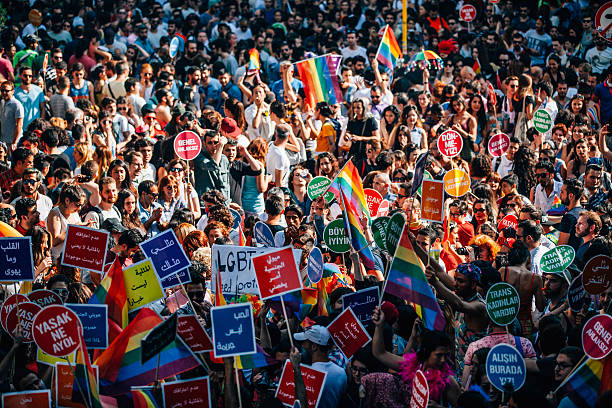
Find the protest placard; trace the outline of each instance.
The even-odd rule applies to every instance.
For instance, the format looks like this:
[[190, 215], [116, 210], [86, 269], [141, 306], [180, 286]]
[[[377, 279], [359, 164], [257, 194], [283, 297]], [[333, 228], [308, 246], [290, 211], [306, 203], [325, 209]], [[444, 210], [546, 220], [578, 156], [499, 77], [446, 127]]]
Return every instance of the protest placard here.
[[543, 273], [561, 273], [573, 262], [575, 255], [575, 251], [570, 245], [560, 245], [544, 253], [540, 260], [540, 266]]
[[254, 225], [253, 235], [257, 243], [265, 247], [275, 248], [274, 237], [271, 230], [268, 225], [261, 221], [259, 221]]
[[365, 324], [371, 321], [375, 307], [379, 305], [380, 301], [379, 296], [379, 289], [378, 285], [373, 287], [367, 288], [354, 293], [350, 293], [342, 296], [343, 311], [350, 307], [360, 321]]
[[21, 326], [23, 335], [23, 343], [29, 343], [33, 341], [32, 328], [32, 323], [37, 313], [42, 309], [38, 304], [31, 302], [27, 302], [18, 304], [18, 307], [13, 308], [7, 317], [6, 324], [7, 331], [12, 337], [18, 324]]
[[104, 304], [100, 305], [94, 304], [66, 304], [66, 306], [74, 312], [78, 316], [83, 328], [83, 335], [87, 349], [106, 349], [108, 346], [108, 305]]
[[515, 347], [502, 343], [493, 347], [488, 354], [486, 361], [486, 372], [491, 384], [500, 391], [505, 392], [504, 385], [508, 383], [512, 386], [512, 390], [515, 391], [521, 388], [525, 382], [526, 374], [525, 362], [521, 353]]
[[500, 282], [493, 285], [486, 294], [486, 306], [488, 315], [493, 322], [501, 326], [506, 326], [513, 322], [518, 314], [520, 305], [520, 298], [514, 286], [504, 282]]
[[595, 295], [601, 294], [610, 286], [612, 277], [612, 258], [604, 255], [598, 255], [588, 261], [584, 268], [582, 276], [582, 282], [585, 290], [589, 293]]
[[232, 230], [235, 230], [239, 228], [242, 222], [242, 218], [241, 214], [237, 211], [231, 208], [230, 207], [230, 211], [233, 217], [233, 221]]
[[440, 135], [437, 141], [438, 150], [439, 150], [441, 154], [448, 158], [452, 158], [458, 155], [461, 151], [463, 147], [463, 140], [460, 134], [453, 130], [447, 130]]
[[364, 194], [365, 198], [368, 209], [371, 216], [376, 216], [383, 199], [382, 195], [378, 191], [368, 188], [364, 188]]
[[123, 271], [128, 305], [128, 311], [136, 310], [164, 297], [164, 292], [161, 285], [159, 277], [156, 273], [151, 259], [147, 259], [131, 266]]
[[183, 160], [189, 161], [195, 159], [199, 154], [201, 150], [202, 146], [202, 142], [198, 134], [194, 132], [190, 131], [182, 131], [176, 136], [173, 144], [176, 155]]
[[7, 331], [6, 322], [9, 313], [16, 307], [17, 303], [21, 304], [22, 303], [29, 302], [29, 299], [25, 295], [19, 294], [13, 294], [6, 299], [3, 303], [0, 309], [0, 321], [4, 330]]
[[[56, 368], [55, 395], [56, 404], [57, 408], [86, 408], [86, 405], [80, 402], [73, 401], [73, 396], [74, 376], [69, 364], [65, 362], [57, 362], [55, 365]], [[97, 366], [92, 365], [96, 378], [96, 384], [99, 384], [99, 371]]]
[[612, 317], [605, 314], [602, 314], [591, 317], [583, 327], [582, 336], [582, 343], [585, 354], [591, 358], [598, 360], [607, 356], [612, 350]]
[[210, 389], [209, 377], [200, 377], [187, 380], [182, 380], [164, 383], [162, 385], [162, 394], [165, 408], [211, 408]]
[[164, 348], [175, 340], [177, 332], [177, 313], [173, 313], [169, 318], [160, 323], [149, 332], [141, 341], [141, 363], [144, 364], [154, 356], [160, 353]]
[[33, 333], [36, 344], [47, 354], [57, 357], [62, 357], [72, 353], [79, 347], [79, 337], [80, 323], [77, 315], [71, 310], [64, 306], [58, 305], [53, 305], [43, 309], [35, 316], [33, 324]]
[[393, 214], [389, 221], [386, 234], [386, 247], [389, 254], [394, 255], [398, 245], [406, 220], [402, 212]]
[[21, 408], [25, 407], [46, 408], [51, 408], [51, 395], [50, 390], [39, 390], [35, 391], [21, 391], [2, 394], [2, 408]]
[[427, 407], [429, 398], [429, 389], [426, 377], [421, 370], [417, 370], [414, 378], [412, 387], [410, 404], [410, 408], [423, 408]]
[[347, 359], [351, 359], [356, 352], [371, 341], [371, 337], [367, 332], [360, 321], [355, 315], [351, 308], [346, 309], [328, 325], [327, 329], [335, 343]]
[[43, 308], [47, 306], [55, 304], [59, 305], [63, 304], [62, 298], [54, 292], [50, 290], [42, 289], [38, 289], [40, 290], [35, 290], [29, 293], [27, 296], [29, 300], [37, 304]]
[[210, 338], [195, 315], [179, 315], [177, 322], [177, 333], [192, 350], [195, 353], [204, 352], [213, 350], [214, 347]]
[[235, 304], [215, 307], [211, 308], [211, 318], [215, 358], [234, 356], [246, 354], [251, 354], [256, 352], [255, 332], [254, 328], [252, 308], [250, 303]]
[[533, 125], [538, 132], [543, 134], [548, 132], [553, 126], [553, 122], [550, 114], [546, 110], [542, 109], [539, 109], [534, 112], [533, 117]]
[[422, 185], [422, 200], [421, 219], [441, 223], [443, 222], [444, 204], [444, 181], [423, 180]]
[[59, 357], [51, 356], [45, 353], [38, 347], [37, 348], [36, 362], [52, 366], [59, 362], [63, 362], [70, 361], [70, 363], [74, 363], [76, 358], [76, 352], [71, 353], [68, 355], [63, 357]]
[[488, 149], [491, 156], [496, 157], [501, 157], [507, 150], [509, 148], [510, 140], [509, 136], [503, 133], [498, 133], [490, 138], [488, 144]]
[[323, 256], [320, 249], [318, 247], [314, 247], [310, 252], [308, 257], [307, 270], [307, 274], [310, 282], [316, 284], [321, 280], [323, 273]]
[[[308, 402], [308, 408], [316, 408], [318, 405], [327, 374], [304, 364], [300, 364], [300, 370], [306, 391]], [[289, 360], [286, 360], [275, 396], [285, 405], [291, 407], [295, 401], [295, 383], [293, 366]]]
[[333, 193], [327, 191], [332, 181], [328, 178], [324, 176], [317, 176], [310, 180], [307, 187], [307, 193], [311, 201], [315, 201], [319, 197], [324, 194], [325, 194], [324, 198], [327, 202], [331, 202], [334, 197]]
[[379, 248], [386, 251], [386, 232], [390, 218], [386, 216], [382, 216], [373, 220], [372, 223], [371, 228], [374, 240], [374, 241]]
[[336, 253], [345, 253], [349, 251], [351, 247], [349, 238], [345, 228], [343, 219], [337, 219], [330, 222], [325, 228], [323, 236], [323, 239], [328, 248], [332, 251]]
[[34, 279], [34, 269], [32, 251], [31, 236], [26, 237], [4, 237], [0, 238], [0, 281], [28, 281]]
[[587, 297], [587, 293], [583, 286], [582, 279], [582, 273], [571, 282], [569, 287], [567, 296], [569, 305], [572, 311], [576, 313], [582, 310], [585, 304]]
[[[259, 295], [259, 289], [252, 261], [254, 256], [274, 251], [277, 248], [263, 248], [242, 246], [226, 245], [213, 245], [212, 250], [212, 287], [216, 289], [216, 280], [219, 272], [221, 274], [222, 290], [223, 294], [254, 294]], [[293, 253], [296, 264], [299, 264], [301, 257], [301, 250], [294, 249]]]
[[505, 228], [511, 228], [515, 230], [517, 229], [518, 223], [518, 218], [513, 214], [509, 214], [500, 220], [498, 224], [498, 230], [501, 230], [500, 231]]
[[161, 281], [162, 288], [164, 289], [176, 286], [182, 283], [186, 283], [190, 282], [189, 275], [187, 269], [191, 264], [182, 247], [171, 228], [161, 233], [140, 244], [141, 249], [148, 258], [150, 258], [155, 270]]
[[454, 197], [461, 197], [464, 195], [470, 190], [471, 182], [469, 174], [463, 170], [458, 168], [454, 168], [446, 173], [443, 178], [444, 185], [444, 189], [447, 194]]
[[252, 260], [255, 271], [260, 293], [260, 298], [263, 300], [297, 290], [302, 289], [302, 281], [293, 255], [291, 245], [268, 253], [255, 256]]
[[165, 302], [164, 302], [170, 313], [173, 313], [187, 304], [189, 300], [182, 289], [178, 290], [167, 296]]
[[103, 230], [68, 224], [62, 257], [61, 264], [86, 269], [95, 271], [99, 273], [103, 273], [106, 256], [106, 252], [109, 233]]

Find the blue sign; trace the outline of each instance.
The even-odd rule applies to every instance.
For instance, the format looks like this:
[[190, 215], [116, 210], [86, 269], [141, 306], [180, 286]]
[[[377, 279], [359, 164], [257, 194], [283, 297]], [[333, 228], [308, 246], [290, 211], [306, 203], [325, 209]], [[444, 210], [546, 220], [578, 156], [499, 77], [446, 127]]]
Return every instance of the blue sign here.
[[587, 296], [588, 295], [583, 285], [582, 280], [582, 274], [581, 274], [575, 278], [570, 285], [567, 293], [568, 303], [571, 309], [575, 313], [580, 312], [583, 308], [586, 302]]
[[108, 346], [108, 312], [106, 303], [102, 305], [82, 304], [65, 304], [65, 306], [72, 310], [78, 316], [83, 328], [83, 336], [87, 347], [95, 349], [106, 349]]
[[32, 252], [31, 237], [6, 237], [0, 238], [0, 281], [29, 281], [34, 280], [34, 269]]
[[367, 288], [354, 293], [344, 295], [342, 298], [343, 306], [343, 310], [351, 307], [357, 318], [364, 324], [371, 321], [374, 310], [379, 304], [379, 289], [377, 285], [376, 287]]
[[241, 214], [237, 211], [233, 209], [230, 208], [230, 211], [233, 217], [234, 222], [232, 226], [232, 229], [238, 229], [240, 226], [242, 219]]
[[178, 37], [174, 37], [171, 41], [170, 43], [169, 50], [169, 55], [171, 58], [175, 58], [178, 53], [180, 44], [180, 41]]
[[307, 273], [310, 281], [315, 284], [319, 282], [323, 275], [323, 257], [321, 251], [318, 247], [314, 247], [310, 252], [308, 260]]
[[253, 233], [255, 239], [257, 243], [261, 244], [265, 247], [273, 248], [276, 246], [274, 241], [274, 237], [271, 230], [268, 225], [260, 221], [255, 224]]
[[250, 302], [216, 307], [211, 308], [211, 318], [215, 358], [234, 356], [255, 353], [256, 351], [255, 333], [252, 309]]
[[163, 288], [164, 289], [190, 282], [188, 268], [191, 264], [173, 231], [170, 229], [140, 244], [141, 249], [147, 257], [151, 258], [155, 271], [159, 277]]
[[493, 347], [489, 353], [486, 362], [486, 373], [491, 384], [500, 391], [505, 392], [504, 385], [509, 383], [512, 387], [512, 391], [516, 391], [522, 387], [525, 381], [526, 375], [526, 366], [522, 355], [516, 348], [508, 344], [502, 343]]

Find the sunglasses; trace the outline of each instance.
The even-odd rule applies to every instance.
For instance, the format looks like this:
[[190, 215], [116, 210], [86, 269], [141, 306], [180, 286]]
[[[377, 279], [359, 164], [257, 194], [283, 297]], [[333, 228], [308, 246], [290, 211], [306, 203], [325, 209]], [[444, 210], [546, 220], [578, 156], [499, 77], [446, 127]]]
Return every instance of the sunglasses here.
[[173, 172], [178, 172], [183, 171], [185, 170], [181, 167], [173, 167], [175, 168], [171, 168], [170, 171]]
[[29, 184], [33, 185], [37, 183], [37, 180], [29, 179], [23, 179], [22, 182], [23, 185], [27, 185]]
[[481, 208], [474, 209], [474, 212], [477, 213], [482, 213], [486, 212], [486, 209], [482, 208]]
[[406, 180], [406, 178], [402, 177], [394, 177], [393, 180], [393, 182], [397, 182], [395, 183], [401, 182], [405, 182]]
[[67, 297], [69, 295], [69, 291], [68, 289], [60, 288], [55, 288], [50, 290], [63, 298]]

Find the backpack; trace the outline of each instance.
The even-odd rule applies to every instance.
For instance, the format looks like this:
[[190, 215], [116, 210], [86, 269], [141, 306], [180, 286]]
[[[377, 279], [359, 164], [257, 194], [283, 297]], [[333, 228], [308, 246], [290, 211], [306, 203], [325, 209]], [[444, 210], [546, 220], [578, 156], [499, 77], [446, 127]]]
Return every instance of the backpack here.
[[[91, 208], [91, 211], [95, 212], [98, 216], [98, 228], [102, 228], [101, 227], [106, 218], [103, 213], [101, 209], [96, 206]], [[112, 209], [118, 216], [119, 220], [123, 219], [122, 218], [120, 213], [117, 207], [113, 205]]]

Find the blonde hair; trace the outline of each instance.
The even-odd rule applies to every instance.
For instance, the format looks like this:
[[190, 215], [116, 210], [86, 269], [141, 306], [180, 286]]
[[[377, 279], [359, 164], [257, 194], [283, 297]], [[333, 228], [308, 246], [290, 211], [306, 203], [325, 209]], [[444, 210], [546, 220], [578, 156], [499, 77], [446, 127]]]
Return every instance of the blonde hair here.
[[174, 227], [174, 232], [178, 240], [181, 244], [182, 245], [185, 238], [191, 232], [196, 230], [195, 226], [191, 224], [187, 223], [182, 223], [175, 228]]
[[86, 162], [90, 160], [92, 155], [89, 143], [85, 142], [77, 142], [75, 145], [74, 151], [79, 153], [82, 157], [80, 160], [76, 160], [76, 155], [75, 158], [76, 162], [78, 166], [82, 165]]

